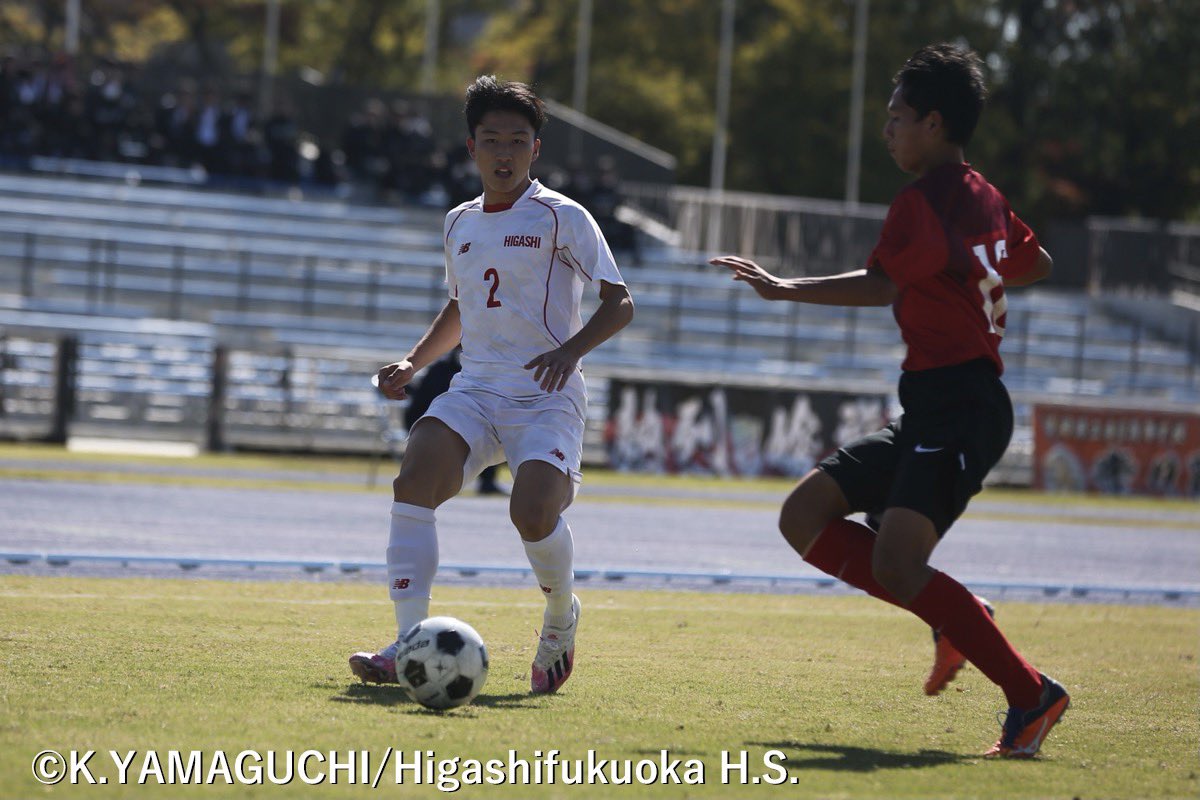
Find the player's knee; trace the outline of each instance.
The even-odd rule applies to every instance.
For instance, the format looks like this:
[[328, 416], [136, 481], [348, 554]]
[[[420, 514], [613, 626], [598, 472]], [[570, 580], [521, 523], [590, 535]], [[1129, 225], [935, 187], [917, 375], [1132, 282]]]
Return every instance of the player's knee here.
[[400, 473], [393, 481], [393, 497], [396, 502], [409, 504], [432, 508], [439, 504], [437, 493], [427, 480], [414, 477], [412, 473], [402, 469]]
[[393, 497], [396, 502], [407, 503], [412, 503], [417, 493], [412, 481], [405, 473], [401, 472], [393, 481]]
[[918, 593], [925, 579], [925, 565], [893, 557], [876, 547], [872, 560], [872, 573], [874, 578], [884, 589], [897, 598], [906, 602]]
[[804, 554], [829, 521], [813, 501], [814, 499], [801, 492], [795, 492], [784, 502], [779, 516], [778, 527], [784, 539], [798, 552]]
[[786, 504], [779, 517], [778, 525], [781, 535], [794, 549], [801, 553], [806, 551], [819, 532], [812, 524], [810, 520], [799, 514], [789, 514]]
[[537, 499], [524, 499], [514, 496], [510, 504], [510, 518], [523, 539], [527, 541], [539, 541], [552, 533], [557, 523], [561, 510], [552, 507], [548, 504]]

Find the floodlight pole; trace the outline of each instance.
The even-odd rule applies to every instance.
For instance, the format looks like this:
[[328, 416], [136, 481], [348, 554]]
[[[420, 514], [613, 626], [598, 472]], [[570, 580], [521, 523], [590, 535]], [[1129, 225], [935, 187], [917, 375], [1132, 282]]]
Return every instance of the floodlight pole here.
[[272, 113], [274, 80], [277, 68], [278, 47], [280, 22], [280, 0], [267, 0], [263, 55], [260, 75], [259, 98], [259, 115], [263, 120]]
[[426, 17], [424, 50], [422, 60], [421, 85], [421, 91], [426, 94], [432, 94], [436, 87], [436, 75], [439, 45], [440, 9], [440, 0], [426, 0]]
[[65, 11], [64, 50], [69, 56], [77, 54], [79, 46], [79, 36], [81, 9], [81, 0], [66, 0]]
[[[578, 10], [578, 19], [572, 102], [573, 109], [581, 114], [586, 114], [590, 61], [590, 45], [592, 28], [593, 8], [593, 0], [580, 0]], [[579, 125], [575, 125], [572, 130], [569, 152], [572, 161], [581, 161], [583, 153], [583, 131]]]
[[723, 0], [722, 8], [717, 80], [716, 115], [712, 152], [710, 183], [711, 195], [711, 205], [707, 241], [707, 249], [714, 254], [721, 246], [721, 207], [725, 181], [728, 119], [731, 84], [732, 57], [734, 37], [734, 16], [736, 0]]
[[847, 206], [852, 209], [858, 205], [860, 182], [866, 51], [867, 47], [867, 25], [869, 0], [856, 0], [850, 117], [846, 173], [845, 200]]

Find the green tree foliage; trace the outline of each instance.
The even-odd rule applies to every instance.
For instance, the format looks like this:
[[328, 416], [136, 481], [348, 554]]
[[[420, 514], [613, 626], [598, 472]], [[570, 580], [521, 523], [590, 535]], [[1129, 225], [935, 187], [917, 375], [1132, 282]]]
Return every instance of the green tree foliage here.
[[[706, 183], [712, 133], [720, 6], [711, 0], [662, 0], [653, 4], [634, 0], [599, 0], [594, 7], [587, 113], [675, 155], [680, 161], [680, 179], [687, 183]], [[495, 16], [477, 46], [473, 64], [476, 71], [494, 71], [508, 78], [530, 80], [547, 96], [569, 103], [572, 95], [578, 3], [555, 0], [521, 0], [506, 13]]]
[[1020, 29], [1004, 55], [1013, 67], [999, 88], [1004, 107], [1020, 137], [1009, 144], [1023, 143], [1025, 158], [1017, 162], [1014, 178], [1027, 186], [1027, 198], [1046, 214], [1058, 215], [1082, 213], [1174, 217], [1200, 212], [1200, 37], [1200, 4], [1190, 0], [1078, 0], [1045, 8], [1041, 2], [1011, 0], [1003, 4]]
[[[1200, 214], [1200, 2], [1181, 0], [871, 0], [860, 194], [864, 201], [887, 202], [907, 178], [898, 172], [879, 141], [893, 73], [917, 47], [936, 40], [972, 46], [984, 57], [993, 96], [967, 155], [1033, 219], [1093, 213], [1177, 217]], [[837, 198], [844, 197], [854, 4], [845, 0], [743, 0], [738, 3], [727, 187], [784, 194]], [[589, 114], [677, 155], [681, 182], [706, 185], [711, 151], [719, 12], [718, 0], [676, 0], [653, 4], [616, 0], [595, 4]], [[498, 14], [477, 48], [474, 66], [537, 81], [549, 95], [569, 100], [573, 69], [576, 3], [526, 0]]]
[[[1200, 217], [1200, 3], [1195, 0], [871, 0], [860, 194], [864, 201], [887, 202], [904, 181], [878, 140], [893, 73], [918, 46], [934, 41], [955, 41], [975, 48], [986, 61], [993, 96], [967, 155], [1033, 220], [1093, 213], [1158, 217]], [[738, 0], [727, 185], [731, 189], [832, 198], [844, 197], [851, 71], [854, 0]], [[707, 185], [713, 132], [720, 0], [595, 0], [587, 113], [677, 156], [682, 183]], [[426, 0], [283, 0], [279, 63], [282, 74], [313, 70], [335, 85], [414, 90], [420, 88]], [[265, 0], [84, 0], [83, 55], [152, 60], [160, 64], [183, 59], [214, 78], [254, 74], [262, 60]], [[439, 90], [457, 93], [473, 75], [486, 71], [533, 82], [544, 94], [569, 104], [572, 95], [578, 3], [573, 0], [441, 0]], [[56, 48], [62, 43], [63, 3], [11, 0], [0, 5], [0, 35], [6, 44]]]

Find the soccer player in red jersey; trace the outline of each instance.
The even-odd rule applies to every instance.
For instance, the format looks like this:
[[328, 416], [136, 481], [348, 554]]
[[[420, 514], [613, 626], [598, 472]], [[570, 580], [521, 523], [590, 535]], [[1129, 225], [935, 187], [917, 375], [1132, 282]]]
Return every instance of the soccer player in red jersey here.
[[[954, 46], [940, 43], [917, 50], [896, 75], [883, 134], [889, 152], [902, 170], [917, 177], [895, 197], [866, 268], [832, 276], [782, 279], [747, 259], [729, 255], [712, 260], [766, 299], [845, 306], [891, 305], [907, 348], [898, 391], [904, 414], [885, 428], [840, 449], [800, 480], [781, 510], [780, 529], [785, 539], [810, 564], [878, 598], [908, 610], [931, 626], [937, 638], [935, 667], [925, 690], [935, 695], [966, 659], [1002, 688], [1010, 707], [999, 739], [987, 755], [1032, 757], [1070, 702], [1061, 684], [1035, 670], [1004, 637], [983, 602], [952, 578], [928, 565], [931, 553], [1005, 451], [1013, 429], [1012, 405], [1000, 378], [1004, 366], [998, 351], [1006, 320], [1005, 286], [1025, 286], [1049, 275], [1053, 262], [1029, 228], [1013, 213], [1003, 195], [965, 162], [964, 150], [976, 126], [986, 95], [979, 57]], [[845, 517], [860, 510], [880, 518], [878, 533]]]

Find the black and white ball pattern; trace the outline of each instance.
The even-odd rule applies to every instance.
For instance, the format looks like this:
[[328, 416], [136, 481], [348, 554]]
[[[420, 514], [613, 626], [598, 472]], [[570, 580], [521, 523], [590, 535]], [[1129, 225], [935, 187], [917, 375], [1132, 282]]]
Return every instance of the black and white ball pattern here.
[[476, 630], [467, 623], [452, 617], [431, 617], [417, 624], [403, 635], [396, 659], [397, 678], [400, 684], [413, 700], [431, 709], [442, 710], [467, 704], [477, 696], [486, 681], [488, 669], [488, 657], [485, 644]]

